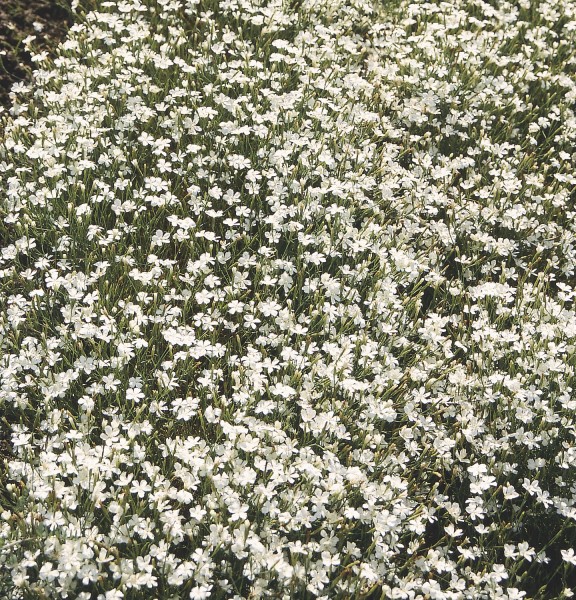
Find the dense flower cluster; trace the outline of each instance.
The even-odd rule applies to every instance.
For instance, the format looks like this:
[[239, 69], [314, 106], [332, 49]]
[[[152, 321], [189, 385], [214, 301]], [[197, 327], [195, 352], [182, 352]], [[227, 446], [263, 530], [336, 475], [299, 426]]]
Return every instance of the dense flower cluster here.
[[33, 85], [15, 85], [0, 144], [0, 412], [13, 433], [0, 493], [0, 588], [6, 598], [134, 599], [279, 598], [505, 599], [571, 597], [576, 563], [576, 310], [576, 115], [575, 0], [519, 0], [512, 2], [406, 0], [396, 7], [359, 0], [104, 0], [74, 26], [53, 61], [39, 54]]

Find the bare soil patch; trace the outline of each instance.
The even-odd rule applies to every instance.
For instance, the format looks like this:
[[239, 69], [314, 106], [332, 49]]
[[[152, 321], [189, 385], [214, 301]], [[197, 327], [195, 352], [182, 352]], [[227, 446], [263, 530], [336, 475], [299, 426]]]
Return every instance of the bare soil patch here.
[[9, 103], [9, 92], [14, 83], [27, 80], [31, 73], [31, 67], [30, 54], [24, 50], [23, 40], [32, 35], [37, 36], [34, 41], [35, 47], [41, 50], [49, 50], [65, 37], [67, 31], [72, 23], [72, 15], [69, 0], [0, 0], [0, 105], [7, 107]]

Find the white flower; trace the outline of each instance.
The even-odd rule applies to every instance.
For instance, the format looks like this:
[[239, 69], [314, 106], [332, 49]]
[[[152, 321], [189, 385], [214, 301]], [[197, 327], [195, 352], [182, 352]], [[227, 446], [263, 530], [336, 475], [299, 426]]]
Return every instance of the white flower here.
[[145, 394], [138, 388], [131, 388], [133, 387], [126, 389], [126, 400], [133, 401], [137, 403], [139, 403], [144, 397], [145, 399]]
[[130, 490], [132, 494], [135, 494], [139, 498], [144, 498], [146, 494], [152, 490], [151, 486], [144, 480], [137, 481], [136, 480], [132, 482]]
[[566, 562], [567, 562], [573, 565], [576, 565], [576, 556], [574, 550], [571, 548], [567, 550], [561, 550], [562, 559]]
[[203, 600], [211, 596], [212, 585], [204, 585], [200, 586], [197, 586], [191, 589], [189, 597], [193, 600]]

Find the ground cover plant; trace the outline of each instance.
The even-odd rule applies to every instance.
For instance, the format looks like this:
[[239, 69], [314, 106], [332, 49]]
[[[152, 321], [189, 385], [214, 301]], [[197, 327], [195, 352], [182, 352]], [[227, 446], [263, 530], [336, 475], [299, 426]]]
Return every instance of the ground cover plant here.
[[100, 0], [76, 22], [53, 56], [38, 52], [33, 82], [16, 84], [0, 127], [0, 412], [11, 437], [0, 480], [0, 592], [8, 599], [350, 598], [461, 599], [570, 598], [576, 585], [575, 210], [576, 1], [572, 0], [370, 2], [363, 0]]

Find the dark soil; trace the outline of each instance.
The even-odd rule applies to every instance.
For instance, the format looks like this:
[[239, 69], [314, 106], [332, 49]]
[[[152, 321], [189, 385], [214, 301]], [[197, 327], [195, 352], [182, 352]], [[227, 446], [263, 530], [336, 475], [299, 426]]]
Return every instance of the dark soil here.
[[[28, 80], [31, 72], [30, 54], [24, 50], [22, 41], [30, 35], [37, 36], [33, 43], [36, 51], [49, 50], [65, 37], [66, 33], [72, 22], [72, 17], [69, 0], [0, 0], [0, 106], [8, 107], [10, 103], [9, 96], [10, 89], [15, 82]], [[40, 32], [34, 27], [40, 27]]]

